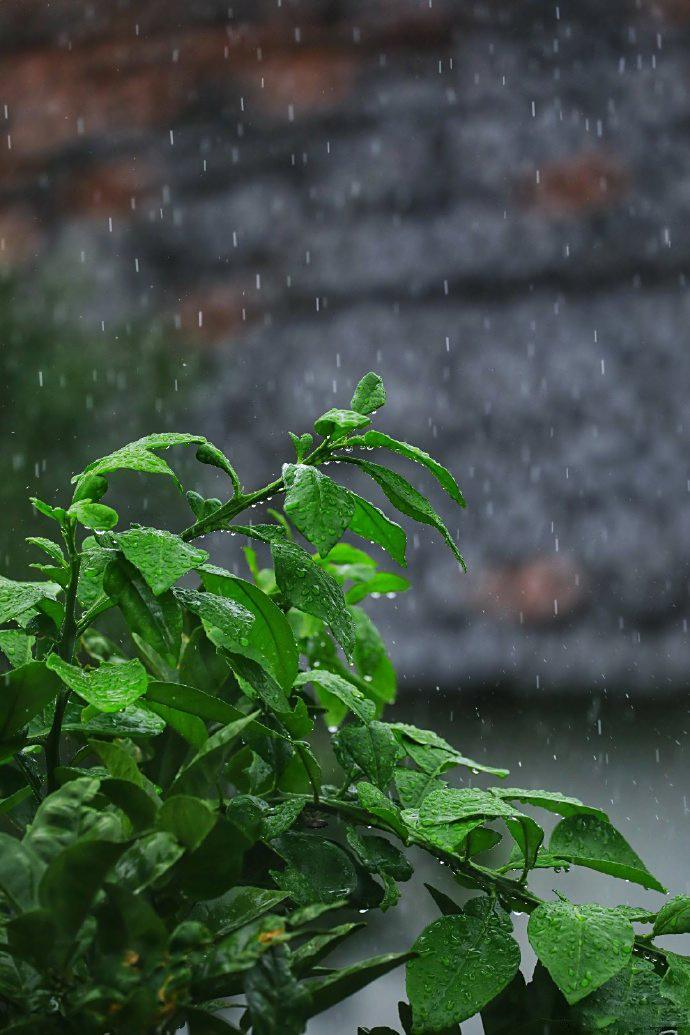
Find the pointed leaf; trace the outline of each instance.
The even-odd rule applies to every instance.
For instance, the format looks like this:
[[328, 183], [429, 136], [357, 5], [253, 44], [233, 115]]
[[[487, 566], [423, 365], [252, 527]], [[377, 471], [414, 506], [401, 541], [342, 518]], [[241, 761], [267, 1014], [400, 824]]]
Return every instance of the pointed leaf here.
[[128, 561], [140, 571], [154, 594], [158, 596], [168, 590], [186, 573], [198, 567], [208, 559], [208, 553], [191, 545], [172, 533], [152, 528], [135, 527], [117, 536], [117, 542]]
[[233, 600], [254, 615], [254, 621], [247, 634], [248, 643], [238, 652], [254, 660], [266, 670], [285, 692], [289, 694], [297, 674], [298, 662], [297, 648], [292, 630], [284, 614], [270, 598], [256, 586], [221, 569], [207, 564], [201, 570], [201, 578], [206, 589], [212, 593]]
[[630, 921], [615, 910], [595, 905], [575, 905], [565, 901], [543, 903], [532, 912], [528, 925], [528, 936], [534, 951], [571, 1005], [590, 994], [620, 971], [630, 960], [634, 939], [634, 932]]
[[58, 675], [65, 685], [102, 712], [116, 712], [132, 704], [146, 693], [148, 679], [145, 668], [137, 658], [126, 662], [107, 662], [92, 670], [88, 670], [69, 664], [55, 654], [50, 654], [46, 661], [47, 667]]
[[359, 413], [367, 415], [372, 413], [386, 404], [387, 397], [382, 378], [376, 373], [372, 371], [364, 375], [356, 387], [351, 403], [351, 409]]
[[607, 821], [591, 815], [575, 815], [561, 821], [553, 831], [549, 845], [550, 854], [570, 862], [639, 884], [643, 887], [665, 893], [665, 889], [649, 871], [621, 834]]
[[348, 440], [348, 447], [379, 448], [385, 448], [417, 463], [427, 468], [450, 497], [462, 507], [466, 506], [465, 500], [455, 479], [447, 469], [427, 453], [418, 447], [395, 439], [381, 432], [370, 430], [359, 436], [355, 436]]
[[334, 578], [313, 561], [309, 554], [295, 544], [284, 541], [275, 540], [270, 544], [275, 567], [276, 579], [281, 592], [293, 607], [322, 619], [329, 627], [347, 655], [351, 654], [354, 643], [354, 632], [351, 617], [339, 585]]
[[442, 917], [427, 927], [411, 948], [417, 955], [407, 964], [407, 992], [413, 1012], [413, 1030], [418, 1035], [435, 1032], [471, 1017], [505, 988], [517, 972], [520, 962], [520, 950], [512, 935], [512, 924], [506, 914], [496, 912], [489, 898], [476, 898], [467, 903], [463, 912]]
[[349, 492], [313, 466], [297, 464], [292, 464], [284, 466], [283, 475], [286, 490], [284, 511], [303, 536], [316, 546], [322, 556], [326, 556], [335, 544], [340, 540], [354, 513], [354, 503]]
[[43, 600], [55, 600], [63, 590], [59, 584], [54, 582], [17, 582], [0, 575], [0, 624], [4, 624], [9, 621], [18, 618], [39, 604]]
[[407, 543], [405, 531], [396, 523], [391, 520], [378, 508], [354, 492], [349, 492], [354, 508], [348, 527], [350, 531], [360, 536], [369, 542], [379, 544], [399, 564], [404, 567], [408, 564], [405, 556]]

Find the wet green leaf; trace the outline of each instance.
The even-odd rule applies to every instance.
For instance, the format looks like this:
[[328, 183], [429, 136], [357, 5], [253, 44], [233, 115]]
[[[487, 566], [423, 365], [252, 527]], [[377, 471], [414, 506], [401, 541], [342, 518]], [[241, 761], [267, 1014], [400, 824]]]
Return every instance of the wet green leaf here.
[[46, 661], [46, 666], [60, 678], [65, 685], [89, 703], [103, 712], [116, 712], [132, 704], [146, 693], [148, 680], [146, 671], [137, 658], [126, 662], [107, 662], [92, 670], [87, 670], [75, 665], [70, 665], [56, 654], [50, 654]]
[[309, 465], [293, 464], [284, 466], [283, 476], [286, 489], [284, 509], [289, 518], [306, 539], [317, 547], [321, 556], [325, 557], [342, 536], [354, 513], [354, 503], [351, 499], [349, 492], [314, 467]]
[[318, 434], [326, 438], [330, 436], [340, 438], [346, 435], [349, 431], [363, 427], [370, 423], [370, 418], [364, 414], [351, 410], [332, 408], [314, 422], [314, 427]]
[[396, 453], [425, 467], [436, 479], [452, 500], [462, 507], [466, 506], [462, 493], [455, 479], [447, 469], [422, 449], [408, 443], [400, 441], [378, 431], [370, 430], [359, 436], [352, 437], [348, 442], [348, 446], [370, 449], [375, 448], [383, 448]]
[[413, 945], [413, 950], [417, 955], [407, 963], [407, 992], [413, 1012], [413, 1031], [418, 1035], [435, 1032], [471, 1017], [505, 988], [517, 971], [520, 963], [520, 950], [512, 935], [512, 926], [508, 916], [495, 910], [488, 898], [476, 898], [467, 903], [461, 913], [442, 917], [428, 926]]
[[17, 582], [0, 575], [0, 624], [19, 618], [35, 607], [43, 600], [55, 600], [62, 591], [62, 587], [57, 582]]
[[334, 578], [313, 561], [309, 554], [293, 543], [277, 540], [271, 542], [271, 551], [274, 559], [276, 579], [281, 592], [289, 603], [298, 609], [322, 619], [329, 627], [347, 655], [351, 655], [354, 644], [354, 633], [351, 617], [339, 585]]
[[575, 815], [561, 821], [553, 831], [548, 849], [552, 855], [562, 858], [576, 865], [582, 866], [633, 882], [650, 889], [666, 892], [661, 884], [646, 868], [643, 863], [620, 833], [607, 821], [591, 815]]
[[616, 911], [596, 905], [575, 905], [565, 901], [545, 902], [536, 908], [529, 918], [528, 935], [532, 947], [570, 1004], [575, 1003], [589, 995], [619, 972], [629, 962], [635, 935], [630, 921]]
[[170, 589], [180, 578], [188, 572], [195, 569], [208, 560], [208, 553], [191, 545], [172, 533], [152, 528], [135, 527], [117, 536], [117, 542], [128, 561], [140, 571], [153, 593], [158, 596]]
[[351, 403], [351, 409], [359, 413], [367, 415], [372, 413], [386, 404], [387, 397], [382, 378], [376, 373], [372, 371], [364, 375], [359, 382], [355, 390]]

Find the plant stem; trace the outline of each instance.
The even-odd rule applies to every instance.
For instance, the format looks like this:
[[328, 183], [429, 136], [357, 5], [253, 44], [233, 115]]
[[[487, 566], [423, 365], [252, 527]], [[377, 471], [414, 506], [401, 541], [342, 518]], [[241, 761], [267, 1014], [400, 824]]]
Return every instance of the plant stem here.
[[[496, 871], [455, 854], [433, 848], [425, 843], [412, 841], [411, 844], [417, 844], [438, 860], [448, 866], [454, 874], [468, 878], [488, 893], [509, 901], [511, 905], [519, 907], [519, 911], [529, 914], [546, 901], [535, 894], [522, 883], [506, 877]], [[649, 944], [646, 936], [635, 936], [632, 950], [635, 955], [651, 961], [661, 970], [665, 970], [667, 966], [667, 958], [664, 950]], [[353, 811], [359, 813], [361, 808], [332, 798], [320, 801], [319, 808], [324, 810], [342, 814], [357, 821], [357, 817], [352, 815]], [[376, 820], [367, 813], [366, 820], [367, 825], [379, 829], [400, 839], [396, 831], [383, 820]]]
[[[71, 662], [73, 658], [77, 635], [76, 608], [81, 556], [76, 547], [75, 535], [76, 523], [71, 520], [63, 529], [63, 536], [66, 546], [70, 572], [65, 601], [65, 611], [57, 649], [58, 654], [67, 662]], [[55, 771], [60, 766], [60, 742], [63, 720], [69, 697], [69, 691], [65, 688], [60, 692], [56, 701], [53, 722], [45, 744], [47, 783], [49, 793], [56, 789]]]
[[[246, 495], [235, 495], [212, 514], [196, 522], [180, 533], [182, 539], [189, 541], [224, 527], [242, 512], [250, 507], [266, 501], [276, 493], [284, 489], [284, 480], [281, 476], [260, 489]], [[330, 454], [330, 447], [325, 441], [304, 459], [303, 463], [315, 466], [324, 461]]]

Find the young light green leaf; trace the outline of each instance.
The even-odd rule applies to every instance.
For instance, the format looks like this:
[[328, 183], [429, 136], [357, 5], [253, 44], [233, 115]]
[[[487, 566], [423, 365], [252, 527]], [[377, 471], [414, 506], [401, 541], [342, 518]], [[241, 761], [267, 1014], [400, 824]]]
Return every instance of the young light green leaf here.
[[553, 831], [549, 845], [549, 853], [577, 865], [582, 866], [633, 882], [647, 888], [665, 893], [663, 886], [646, 868], [641, 860], [620, 833], [607, 821], [596, 816], [576, 814], [561, 821]]
[[152, 528], [135, 527], [117, 536], [117, 543], [128, 561], [140, 571], [153, 593], [158, 596], [166, 592], [186, 573], [198, 567], [208, 560], [208, 553], [189, 544], [173, 533]]
[[212, 565], [204, 565], [200, 572], [204, 587], [211, 593], [235, 601], [252, 614], [255, 620], [246, 634], [248, 641], [238, 652], [254, 660], [266, 670], [286, 693], [290, 692], [297, 674], [298, 656], [294, 635], [284, 614], [270, 598], [255, 585]]
[[571, 1005], [589, 995], [619, 972], [630, 960], [634, 938], [631, 922], [615, 910], [595, 905], [575, 905], [563, 900], [541, 904], [531, 914], [528, 925], [528, 936], [534, 951]]
[[43, 537], [27, 537], [25, 541], [29, 544], [35, 546], [46, 554], [59, 566], [67, 566], [63, 551], [59, 545], [51, 540]]
[[377, 572], [365, 580], [359, 581], [346, 592], [346, 599], [349, 604], [354, 605], [371, 595], [376, 597], [385, 594], [391, 597], [408, 590], [410, 586], [409, 581], [401, 576], [386, 572]]
[[370, 423], [370, 418], [363, 414], [350, 410], [332, 408], [315, 421], [314, 427], [318, 434], [326, 438], [330, 436], [341, 438], [351, 430], [363, 427]]
[[368, 813], [384, 822], [400, 837], [403, 842], [407, 842], [408, 832], [397, 805], [383, 792], [377, 786], [365, 781], [357, 782], [356, 791], [360, 804]]
[[111, 507], [85, 499], [72, 504], [67, 512], [85, 527], [94, 530], [106, 531], [115, 527], [119, 519], [117, 512]]
[[351, 655], [354, 644], [354, 633], [352, 619], [337, 581], [312, 560], [308, 553], [293, 543], [277, 540], [271, 541], [271, 550], [275, 566], [276, 579], [281, 592], [288, 602], [298, 609], [322, 619], [329, 627], [347, 655]]
[[364, 375], [359, 382], [355, 390], [351, 403], [351, 409], [361, 414], [368, 415], [385, 405], [387, 397], [382, 378], [376, 373], [372, 371]]
[[448, 756], [449, 763], [466, 767], [478, 772], [482, 772], [502, 778], [508, 776], [508, 770], [494, 767], [477, 762], [464, 756], [458, 752], [445, 740], [433, 731], [422, 729], [410, 724], [397, 722], [391, 724], [391, 728], [399, 733], [403, 740], [420, 745], [438, 749]]
[[350, 498], [354, 506], [353, 513], [348, 526], [350, 531], [370, 542], [378, 544], [399, 564], [404, 567], [407, 565], [406, 556], [406, 535], [403, 529], [389, 518], [378, 508], [354, 492], [350, 492]]
[[54, 582], [17, 582], [0, 575], [0, 624], [4, 624], [9, 621], [20, 617], [44, 600], [55, 600], [63, 590], [59, 584]]
[[437, 1032], [472, 1016], [506, 987], [517, 971], [520, 963], [520, 950], [512, 935], [512, 924], [506, 914], [496, 912], [490, 898], [476, 898], [467, 903], [463, 912], [442, 917], [428, 926], [413, 945], [412, 950], [417, 955], [407, 963], [407, 992], [413, 1012], [413, 1029], [416, 1035]]
[[89, 703], [103, 712], [116, 712], [132, 704], [146, 693], [148, 681], [146, 671], [139, 660], [135, 659], [125, 662], [107, 662], [92, 670], [88, 670], [69, 664], [56, 654], [50, 654], [46, 661], [46, 666], [53, 672], [72, 690]]
[[418, 447], [395, 439], [381, 432], [370, 430], [359, 436], [355, 436], [348, 440], [348, 447], [360, 447], [368, 449], [377, 448], [385, 448], [417, 463], [428, 469], [452, 500], [462, 507], [466, 506], [463, 495], [455, 479], [447, 469], [427, 453]]
[[465, 562], [445, 524], [426, 498], [420, 493], [402, 476], [379, 465], [358, 458], [339, 455], [336, 459], [356, 465], [371, 477], [380, 487], [391, 503], [402, 513], [416, 521], [436, 528], [445, 540], [463, 570], [467, 570]]
[[284, 465], [283, 475], [286, 491], [284, 510], [292, 522], [307, 540], [315, 545], [323, 558], [338, 541], [349, 524], [354, 512], [354, 503], [349, 492], [313, 466], [298, 464]]

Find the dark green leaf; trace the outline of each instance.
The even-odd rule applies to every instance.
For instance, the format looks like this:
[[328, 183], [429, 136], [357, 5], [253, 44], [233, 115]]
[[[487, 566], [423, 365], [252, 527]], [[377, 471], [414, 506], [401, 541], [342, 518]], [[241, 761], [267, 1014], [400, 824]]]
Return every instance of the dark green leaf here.
[[462, 507], [466, 506], [462, 493], [455, 479], [447, 469], [427, 453], [418, 447], [395, 439], [381, 432], [370, 430], [359, 436], [355, 436], [348, 441], [348, 447], [379, 448], [385, 448], [417, 463], [427, 468], [450, 497]]
[[219, 934], [227, 934], [238, 929], [277, 907], [287, 897], [282, 891], [248, 886], [236, 886], [218, 898], [200, 903], [194, 907], [191, 915], [204, 923], [213, 931]]
[[596, 905], [575, 905], [562, 900], [540, 904], [531, 914], [528, 926], [528, 936], [533, 949], [571, 1005], [589, 995], [615, 975], [629, 962], [635, 935], [630, 921], [616, 911]]
[[94, 898], [108, 874], [122, 854], [126, 846], [104, 841], [91, 840], [70, 845], [57, 854], [51, 861], [41, 879], [39, 890], [39, 900], [42, 907], [49, 910], [66, 948], [70, 945], [88, 914]]
[[405, 555], [407, 542], [404, 530], [396, 523], [391, 520], [378, 508], [352, 491], [349, 496], [354, 505], [354, 510], [348, 526], [349, 530], [371, 543], [376, 543], [389, 553], [392, 558], [404, 568], [407, 564]]
[[467, 758], [458, 752], [446, 741], [433, 731], [420, 729], [412, 725], [398, 722], [391, 724], [391, 728], [397, 731], [406, 740], [424, 746], [436, 748], [449, 755], [448, 761], [455, 765], [460, 765], [478, 772], [482, 772], [502, 778], [508, 776], [508, 770], [486, 765]]
[[105, 570], [103, 581], [104, 591], [119, 606], [130, 629], [139, 636], [164, 659], [174, 666], [179, 655], [182, 626], [181, 614], [177, 603], [171, 592], [156, 597], [136, 568], [122, 557], [110, 562]]
[[199, 617], [209, 638], [216, 646], [240, 653], [249, 645], [249, 635], [255, 620], [254, 615], [245, 607], [234, 600], [213, 593], [196, 591], [185, 589], [178, 589], [173, 591], [177, 600], [187, 609]]
[[157, 825], [159, 829], [170, 833], [186, 848], [192, 850], [198, 847], [210, 832], [216, 822], [217, 816], [203, 799], [180, 794], [168, 799], [162, 804], [157, 817]]
[[550, 853], [569, 862], [605, 873], [663, 893], [665, 889], [654, 876], [650, 874], [640, 859], [618, 831], [607, 821], [591, 815], [574, 815], [561, 821], [553, 831], [549, 846]]
[[300, 906], [318, 902], [328, 903], [349, 898], [357, 889], [359, 881], [356, 869], [349, 855], [335, 843], [315, 835], [289, 832], [272, 842], [272, 847], [288, 864], [282, 872], [272, 872], [274, 882]]
[[356, 789], [359, 801], [362, 807], [373, 816], [381, 820], [385, 823], [406, 842], [408, 835], [407, 828], [401, 817], [400, 811], [393, 801], [377, 787], [365, 781], [356, 784]]
[[369, 781], [385, 791], [392, 780], [396, 766], [405, 754], [387, 724], [376, 721], [363, 724], [349, 724], [343, 727], [334, 738], [333, 744], [339, 761], [346, 773], [351, 773], [357, 767], [362, 771]]
[[31, 662], [0, 675], [0, 740], [8, 740], [44, 709], [60, 692], [61, 682], [53, 673], [48, 670], [45, 662]]
[[678, 895], [664, 905], [659, 912], [654, 923], [654, 936], [662, 935], [690, 933], [690, 897], [686, 895]]
[[283, 474], [286, 491], [284, 510], [296, 527], [309, 542], [313, 543], [324, 558], [340, 539], [354, 514], [354, 504], [348, 491], [311, 465], [285, 465]]
[[313, 998], [309, 1016], [314, 1016], [328, 1009], [344, 999], [356, 994], [359, 990], [410, 959], [411, 953], [392, 953], [371, 958], [319, 977], [309, 979], [306, 984]]
[[29, 663], [32, 659], [32, 651], [35, 641], [35, 637], [28, 634], [21, 630], [9, 629], [11, 630], [0, 630], [0, 651], [4, 653], [12, 667], [17, 668]]
[[402, 476], [379, 465], [358, 458], [339, 456], [338, 459], [356, 465], [376, 481], [392, 504], [402, 513], [416, 521], [432, 526], [439, 531], [461, 566], [466, 571], [466, 566], [456, 544], [444, 523], [426, 498], [420, 493]]
[[286, 946], [277, 946], [263, 956], [246, 975], [244, 981], [244, 990], [251, 1019], [251, 1027], [254, 1035], [302, 1035], [306, 1028], [306, 1021], [311, 1003], [311, 997], [306, 987], [298, 982], [292, 972]]
[[0, 893], [7, 898], [13, 911], [18, 912], [30, 909], [38, 904], [38, 886], [46, 865], [30, 846], [5, 833], [0, 832]]
[[168, 872], [184, 853], [184, 847], [180, 845], [171, 833], [164, 831], [158, 831], [141, 837], [130, 846], [119, 859], [114, 870], [118, 883], [138, 894]]
[[382, 378], [376, 373], [372, 371], [364, 375], [357, 385], [351, 403], [351, 409], [359, 413], [367, 415], [372, 413], [386, 404], [387, 397]]
[[276, 579], [281, 592], [288, 602], [298, 609], [322, 619], [329, 627], [347, 655], [351, 654], [354, 644], [354, 633], [351, 617], [339, 585], [334, 578], [313, 561], [309, 554], [295, 544], [284, 541], [275, 540], [270, 544], [275, 567]]
[[220, 817], [207, 836], [192, 853], [187, 855], [180, 863], [175, 872], [175, 883], [190, 899], [198, 901], [216, 899], [238, 883], [242, 870], [244, 854], [252, 846], [253, 840], [246, 830], [225, 817]]
[[158, 596], [170, 589], [183, 575], [199, 566], [209, 559], [207, 552], [191, 545], [172, 533], [152, 528], [135, 527], [117, 536], [117, 542], [128, 561], [140, 571], [153, 593]]
[[215, 788], [215, 783], [225, 759], [236, 740], [251, 724], [258, 713], [253, 713], [230, 723], [212, 735], [200, 751], [180, 771], [171, 785], [170, 794], [203, 794], [211, 787]]
[[520, 962], [520, 950], [512, 935], [512, 926], [507, 915], [496, 911], [490, 898], [476, 898], [467, 903], [462, 913], [442, 917], [428, 926], [413, 945], [413, 951], [418, 954], [407, 964], [407, 993], [412, 1007], [415, 1033], [422, 1035], [443, 1029], [469, 1018], [502, 991], [517, 972]]
[[221, 569], [206, 564], [201, 571], [201, 578], [206, 589], [212, 593], [234, 601], [250, 612], [255, 620], [246, 634], [248, 643], [241, 646], [236, 652], [251, 658], [264, 668], [286, 693], [290, 692], [297, 674], [298, 662], [297, 648], [291, 628], [283, 613], [271, 599], [256, 586]]

